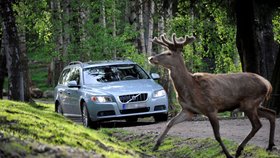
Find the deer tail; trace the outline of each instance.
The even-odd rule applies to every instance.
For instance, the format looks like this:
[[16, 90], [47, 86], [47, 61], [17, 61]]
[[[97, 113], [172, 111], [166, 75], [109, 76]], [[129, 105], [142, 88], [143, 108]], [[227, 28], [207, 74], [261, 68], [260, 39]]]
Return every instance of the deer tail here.
[[265, 101], [269, 100], [270, 97], [272, 92], [272, 86], [270, 82], [266, 79], [261, 76], [257, 75], [255, 76], [264, 84], [266, 88]]

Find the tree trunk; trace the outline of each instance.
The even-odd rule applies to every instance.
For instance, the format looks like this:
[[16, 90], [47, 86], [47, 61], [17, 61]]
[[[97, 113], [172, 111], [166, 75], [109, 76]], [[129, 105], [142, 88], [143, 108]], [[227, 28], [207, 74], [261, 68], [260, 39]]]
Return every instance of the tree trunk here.
[[53, 76], [54, 82], [55, 80], [54, 85], [56, 85], [57, 84], [60, 76], [60, 74], [64, 67], [64, 62], [60, 60], [53, 60], [55, 61], [51, 64], [54, 64], [50, 67], [56, 68], [53, 70], [53, 74], [57, 74]]
[[[60, 1], [58, 0], [51, 0], [50, 5], [50, 6], [52, 13], [52, 22], [54, 26], [53, 35], [54, 33], [54, 40], [56, 44], [56, 46], [55, 51], [60, 54], [57, 58], [56, 56], [52, 61], [51, 66], [52, 69], [50, 70], [52, 74], [48, 77], [52, 77], [52, 84], [54, 87], [57, 83], [59, 78], [60, 73], [62, 70], [61, 65], [63, 65], [63, 58], [67, 58], [63, 55], [63, 34], [62, 17], [61, 12]], [[56, 67], [57, 66], [59, 67]]]
[[140, 47], [141, 53], [145, 53], [146, 55], [145, 42], [144, 27], [143, 12], [144, 4], [143, 6], [143, 1], [141, 0], [139, 0], [139, 14], [138, 12], [139, 19], [138, 17], [139, 21], [139, 25], [140, 39], [139, 44], [140, 42]]
[[88, 12], [89, 12], [85, 7], [81, 6], [79, 6], [79, 15], [78, 19], [79, 31], [80, 36], [79, 38], [80, 40], [78, 42], [79, 50], [78, 54], [80, 54], [80, 59], [81, 61], [85, 61], [89, 59], [90, 55], [90, 52], [86, 52], [85, 46], [86, 38], [87, 40], [87, 35], [85, 27], [86, 22], [88, 18]]
[[32, 101], [30, 92], [31, 80], [29, 72], [28, 63], [28, 58], [26, 52], [27, 54], [26, 40], [26, 36], [25, 31], [20, 32], [19, 30], [19, 46], [21, 54], [20, 55], [20, 60], [22, 68], [23, 77], [24, 91], [24, 100], [25, 102], [29, 102]]
[[4, 44], [3, 46], [6, 57], [9, 85], [8, 99], [19, 101], [24, 101], [24, 92], [23, 77], [23, 73], [21, 68], [20, 57], [20, 52], [18, 35], [15, 18], [12, 6], [13, 1], [9, 0], [3, 0], [0, 2], [1, 6], [1, 15], [3, 19], [3, 36]]
[[237, 32], [237, 38], [236, 36], [237, 45], [243, 69], [243, 71], [252, 72], [259, 74], [270, 80], [272, 76], [273, 68], [275, 64], [276, 56], [278, 51], [277, 46], [273, 38], [274, 37], [272, 27], [273, 29], [272, 21], [273, 11], [272, 6], [264, 2], [260, 2], [256, 0], [236, 0], [236, 6]]
[[145, 39], [147, 39], [145, 43], [146, 43], [147, 50], [146, 52], [148, 57], [150, 57], [152, 54], [152, 42], [153, 36], [154, 22], [153, 18], [154, 14], [154, 1], [152, 0], [150, 0], [148, 6], [149, 10], [148, 15], [148, 28], [147, 32], [148, 30], [147, 36], [149, 36]]
[[[116, 24], [116, 15], [115, 17], [116, 11], [116, 7], [115, 0], [112, 0], [112, 5], [113, 13], [112, 17], [113, 15], [112, 20], [113, 25], [112, 28], [112, 32], [113, 38], [115, 41], [116, 37], [116, 33], [117, 31]], [[117, 47], [113, 46], [113, 51], [112, 49], [113, 53], [113, 59], [116, 59], [117, 57], [117, 53], [116, 48]]]
[[105, 5], [105, 0], [102, 0], [101, 3], [101, 16], [102, 20], [101, 18], [103, 28], [106, 28], [106, 18]]
[[62, 53], [65, 58], [67, 58], [64, 60], [68, 63], [69, 62], [68, 55], [68, 47], [70, 43], [70, 30], [71, 32], [70, 23], [70, 0], [64, 0], [62, 5], [63, 11], [62, 15], [63, 31], [63, 40], [62, 38], [63, 44]]
[[[140, 8], [139, 10], [140, 6], [136, 4], [139, 2], [135, 0], [128, 0], [127, 2], [126, 0], [126, 5], [125, 22], [130, 24], [132, 26], [133, 30], [137, 30], [139, 25], [139, 13], [138, 15]], [[136, 38], [133, 41], [133, 43], [135, 47], [136, 48], [138, 49], [136, 50], [141, 50], [139, 46], [139, 42], [140, 40]]]
[[280, 46], [277, 47], [279, 47], [279, 51], [278, 53], [276, 62], [275, 67], [273, 72], [272, 81], [271, 81], [273, 88], [273, 92], [271, 98], [270, 104], [269, 105], [270, 108], [275, 110], [279, 116], [280, 112], [280, 103], [279, 105], [280, 101], [280, 52], [279, 54], [280, 50]]
[[1, 36], [1, 43], [0, 41], [1, 45], [0, 58], [0, 99], [3, 99], [3, 95], [4, 81], [5, 78], [7, 73], [6, 66], [6, 57], [2, 49], [3, 45], [2, 43], [3, 41]]

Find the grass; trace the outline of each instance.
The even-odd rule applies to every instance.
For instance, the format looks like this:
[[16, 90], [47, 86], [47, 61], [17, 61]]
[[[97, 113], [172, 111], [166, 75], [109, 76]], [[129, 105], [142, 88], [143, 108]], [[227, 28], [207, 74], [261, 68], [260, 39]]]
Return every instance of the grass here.
[[[33, 105], [22, 103], [10, 101], [0, 100], [0, 132], [4, 134], [4, 136], [13, 137], [20, 140], [28, 140], [31, 142], [35, 141], [39, 143], [48, 144], [52, 146], [66, 146], [80, 149], [88, 151], [93, 151], [97, 153], [106, 157], [139, 157], [137, 153], [112, 142], [109, 137], [105, 134], [101, 132], [90, 129], [85, 128], [81, 125], [75, 123], [53, 112], [54, 110], [52, 104], [45, 104]], [[8, 145], [12, 148], [11, 151], [7, 150], [5, 151], [11, 153], [14, 149], [22, 151], [26, 150], [27, 154], [29, 149], [25, 149], [22, 145], [18, 144], [18, 146], [13, 142]]]
[[32, 82], [35, 86], [36, 87], [40, 88], [43, 91], [51, 89], [53, 89], [53, 87], [48, 85], [47, 83], [48, 75], [48, 68], [47, 64], [43, 63], [36, 63], [38, 64], [31, 65], [30, 64], [29, 69], [31, 77]]
[[[4, 157], [99, 157], [120, 158], [137, 157], [180, 158], [223, 158], [224, 156], [218, 143], [213, 138], [201, 139], [190, 139], [168, 136], [156, 152], [152, 151], [155, 139], [155, 134], [141, 134], [131, 133], [127, 131], [113, 128], [109, 129], [102, 128], [98, 130], [89, 129], [77, 124], [66, 118], [54, 112], [54, 106], [51, 104], [29, 104], [4, 100], [0, 100], [0, 158], [4, 152]], [[255, 146], [247, 146], [240, 158], [279, 158], [279, 152], [267, 152], [263, 149]], [[230, 141], [224, 140], [225, 144], [233, 156], [237, 148], [237, 144]]]

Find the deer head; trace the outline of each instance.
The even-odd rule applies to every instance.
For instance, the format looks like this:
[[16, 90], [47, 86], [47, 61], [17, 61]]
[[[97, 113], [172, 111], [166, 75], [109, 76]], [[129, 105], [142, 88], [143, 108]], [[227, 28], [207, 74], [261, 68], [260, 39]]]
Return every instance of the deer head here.
[[189, 36], [181, 37], [177, 38], [174, 32], [172, 35], [172, 40], [169, 40], [167, 39], [165, 34], [161, 35], [158, 39], [158, 37], [154, 37], [153, 42], [158, 44], [167, 48], [167, 50], [157, 55], [153, 56], [152, 55], [149, 59], [150, 63], [157, 65], [160, 65], [167, 68], [171, 68], [174, 64], [175, 63], [179, 63], [183, 62], [182, 51], [184, 46], [194, 41], [195, 39], [195, 37], [191, 36], [190, 38]]

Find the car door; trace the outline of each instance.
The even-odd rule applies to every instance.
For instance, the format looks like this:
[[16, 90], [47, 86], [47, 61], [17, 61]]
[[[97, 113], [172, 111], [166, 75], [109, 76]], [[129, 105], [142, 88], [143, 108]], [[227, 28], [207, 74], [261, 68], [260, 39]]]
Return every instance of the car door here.
[[[69, 110], [72, 116], [79, 116], [80, 114], [80, 108], [79, 104], [80, 100], [80, 89], [77, 87], [67, 87], [67, 91], [68, 99], [68, 106], [70, 110]], [[78, 86], [79, 84], [80, 86], [80, 79], [81, 79], [80, 75], [81, 71], [79, 67], [76, 67], [71, 70], [71, 75], [69, 80], [72, 81], [76, 81]]]
[[68, 90], [67, 84], [71, 71], [71, 69], [69, 68], [64, 70], [63, 71], [60, 77], [57, 88], [57, 93], [59, 100], [60, 104], [61, 104], [64, 115], [68, 115], [70, 113], [69, 104], [69, 98], [67, 92], [67, 88]]

